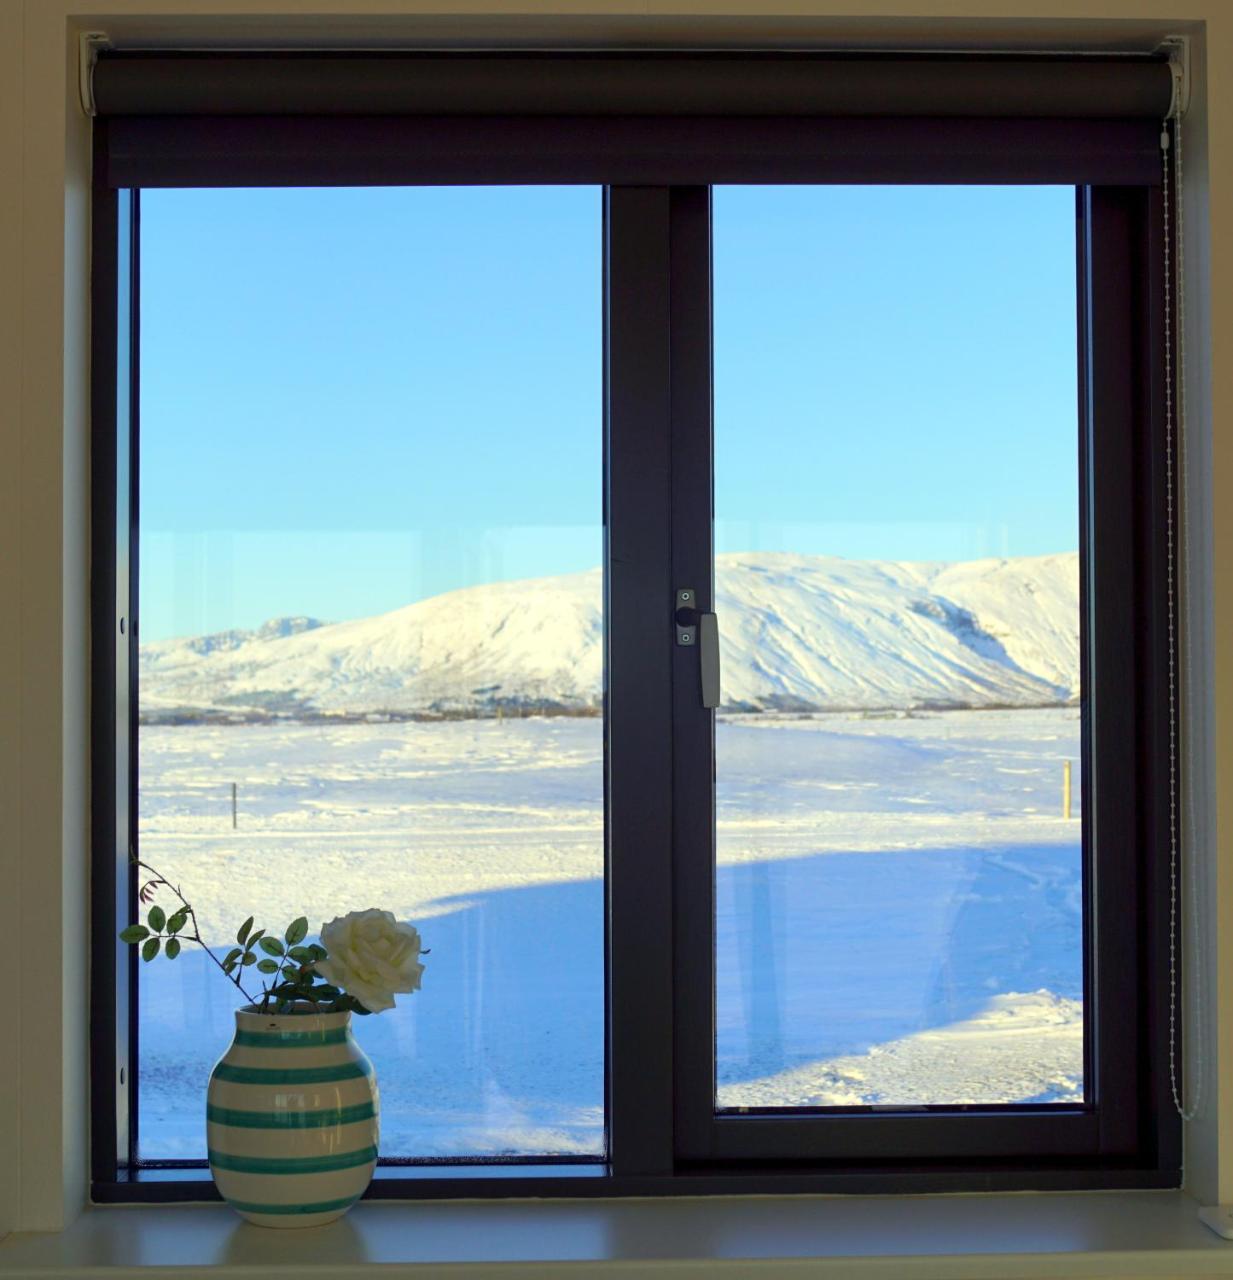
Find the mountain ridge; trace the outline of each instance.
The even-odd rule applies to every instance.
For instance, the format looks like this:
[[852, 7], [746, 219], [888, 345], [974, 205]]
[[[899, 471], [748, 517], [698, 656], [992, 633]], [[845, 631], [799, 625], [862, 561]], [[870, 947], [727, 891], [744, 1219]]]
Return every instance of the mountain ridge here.
[[[730, 711], [817, 711], [1054, 705], [1078, 700], [1078, 556], [1067, 554], [958, 562], [862, 561], [784, 553], [729, 553], [716, 557], [716, 597], [723, 662], [723, 709]], [[327, 624], [306, 616], [270, 620], [257, 629], [151, 642], [139, 647], [141, 716], [146, 721], [475, 717], [535, 714], [595, 714], [601, 705], [603, 635], [600, 570], [459, 589], [369, 618]], [[665, 634], [670, 636], [671, 616], [665, 608]]]

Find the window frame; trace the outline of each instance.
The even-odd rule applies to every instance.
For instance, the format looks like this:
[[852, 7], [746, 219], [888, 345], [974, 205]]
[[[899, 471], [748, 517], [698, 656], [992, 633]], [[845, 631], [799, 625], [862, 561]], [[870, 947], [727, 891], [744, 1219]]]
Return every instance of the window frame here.
[[[605, 803], [609, 1163], [598, 1167], [556, 1158], [384, 1164], [367, 1195], [374, 1199], [471, 1197], [1166, 1187], [1180, 1185], [1181, 1130], [1170, 1101], [1168, 1075], [1168, 698], [1163, 601], [1165, 584], [1161, 191], [1138, 162], [1136, 186], [1105, 161], [1109, 122], [931, 121], [807, 122], [814, 143], [802, 154], [802, 121], [759, 121], [753, 133], [721, 117], [678, 133], [680, 121], [590, 122], [604, 140], [597, 159], [619, 177], [652, 178], [663, 165], [662, 132], [691, 144], [667, 166], [674, 181], [605, 183]], [[1085, 857], [1131, 832], [1132, 875], [1112, 875], [1101, 858], [1084, 891], [1094, 945], [1086, 946], [1097, 1103], [1080, 1109], [934, 1108], [929, 1113], [708, 1119], [714, 1036], [710, 1018], [713, 825], [698, 821], [698, 799], [713, 779], [713, 716], [698, 705], [696, 657], [670, 643], [673, 590], [684, 583], [712, 592], [709, 192], [689, 176], [819, 182], [1024, 180], [1006, 143], [1039, 137], [1025, 168], [1032, 181], [1119, 178], [1076, 186], [1079, 287], [1081, 465], [1084, 739], [1128, 781], [1100, 787], [1085, 755], [1083, 809]], [[217, 1199], [203, 1161], [136, 1167], [129, 1122], [137, 1081], [136, 956], [115, 940], [115, 922], [136, 895], [127, 853], [136, 828], [136, 633], [132, 625], [137, 597], [138, 190], [118, 186], [108, 120], [97, 121], [93, 237], [93, 709], [92, 1178], [99, 1202]], [[483, 180], [512, 136], [536, 143], [497, 171], [499, 181], [593, 181], [595, 157], [579, 158], [577, 119], [470, 122], [474, 148], [459, 161], [430, 120], [279, 121], [271, 145], [331, 137], [306, 174], [339, 184]], [[164, 185], [249, 184], [261, 159], [223, 146], [255, 121], [154, 120], [148, 131], [178, 166]], [[770, 163], [744, 149], [751, 136], [779, 139]], [[295, 165], [278, 176], [284, 185], [313, 185]], [[616, 948], [639, 957], [638, 967], [611, 963]], [[356, 183], [355, 136], [368, 182]], [[398, 139], [390, 164], [373, 159]], [[932, 150], [904, 145], [928, 134]]]
[[[874, 1113], [865, 1108], [713, 1115], [715, 1023], [713, 998], [715, 829], [687, 819], [676, 827], [677, 884], [676, 1029], [678, 1152], [687, 1162], [800, 1160], [847, 1168], [890, 1149], [906, 1160], [928, 1159], [935, 1153], [992, 1161], [1054, 1157], [1081, 1163], [1124, 1159], [1156, 1141], [1156, 1117], [1171, 1115], [1171, 1101], [1158, 1056], [1123, 1054], [1121, 1045], [1150, 1045], [1161, 1011], [1149, 996], [1150, 976], [1168, 970], [1150, 905], [1168, 896], [1157, 851], [1168, 849], [1168, 813], [1150, 797], [1168, 794], [1164, 611], [1145, 611], [1144, 577], [1164, 599], [1163, 565], [1152, 554], [1150, 530], [1164, 515], [1164, 451], [1151, 446], [1163, 440], [1162, 336], [1153, 322], [1162, 282], [1162, 203], [1153, 189], [1090, 187], [1076, 189], [1076, 251], [1079, 352], [1080, 596], [1082, 635], [1085, 1083], [1092, 1100], [1081, 1106], [935, 1106]], [[695, 815], [715, 770], [713, 717], [699, 706], [694, 655], [677, 650], [674, 674], [676, 813]], [[699, 460], [678, 472], [674, 550], [713, 520], [711, 480], [699, 483]], [[678, 554], [676, 582], [698, 583], [704, 609], [712, 607], [712, 554]], [[1115, 874], [1115, 850], [1134, 849], [1136, 874]], [[1141, 919], [1150, 923], [1144, 934], [1095, 922]], [[691, 339], [710, 338], [704, 316], [694, 319]], [[1128, 635], [1146, 648], [1146, 657], [1125, 642]]]

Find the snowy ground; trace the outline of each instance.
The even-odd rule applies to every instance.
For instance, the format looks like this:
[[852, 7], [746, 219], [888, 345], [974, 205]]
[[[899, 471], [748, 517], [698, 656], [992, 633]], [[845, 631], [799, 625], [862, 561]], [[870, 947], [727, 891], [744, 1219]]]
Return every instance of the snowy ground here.
[[[1078, 712], [1058, 710], [733, 717], [718, 725], [719, 827], [717, 991], [719, 1105], [729, 1107], [1075, 1100], [1082, 1096]], [[391, 724], [145, 727], [141, 733], [141, 852], [192, 896], [206, 935], [224, 945], [249, 909], [274, 928], [303, 913], [313, 922], [375, 904], [418, 923], [430, 950], [423, 990], [393, 1012], [357, 1022], [357, 1033], [377, 1067], [382, 1095], [382, 1154], [398, 1156], [603, 1152], [602, 786], [600, 721], [562, 718]], [[203, 1091], [210, 1067], [231, 1038], [232, 990], [195, 954], [142, 967], [140, 1142], [146, 1159], [204, 1155]], [[1075, 820], [1061, 818], [1062, 760], [1074, 761]], [[230, 783], [238, 784], [238, 828], [231, 829]]]

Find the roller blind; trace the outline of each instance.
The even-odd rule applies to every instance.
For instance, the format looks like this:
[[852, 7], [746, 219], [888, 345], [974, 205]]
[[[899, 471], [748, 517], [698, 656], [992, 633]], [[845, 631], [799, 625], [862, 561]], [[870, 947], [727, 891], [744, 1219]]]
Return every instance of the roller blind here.
[[866, 181], [993, 181], [1138, 183], [1158, 181], [1158, 123], [1168, 111], [1173, 86], [1167, 62], [1156, 57], [827, 55], [801, 54], [154, 53], [102, 52], [93, 73], [93, 96], [102, 122], [99, 179], [110, 186], [220, 183], [493, 182], [663, 182]]
[[1165, 61], [1133, 58], [969, 57], [851, 57], [803, 55], [417, 54], [362, 55], [113, 53], [101, 55], [93, 75], [97, 111], [107, 115], [404, 115], [900, 116], [1054, 118], [1164, 118], [1171, 98], [1171, 77]]

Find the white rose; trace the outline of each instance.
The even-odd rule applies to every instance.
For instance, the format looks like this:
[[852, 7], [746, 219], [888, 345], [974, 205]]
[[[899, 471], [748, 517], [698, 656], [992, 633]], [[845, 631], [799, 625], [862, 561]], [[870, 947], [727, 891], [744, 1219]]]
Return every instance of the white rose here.
[[375, 1013], [394, 1007], [394, 993], [412, 993], [419, 989], [423, 967], [418, 958], [421, 952], [420, 937], [414, 926], [400, 922], [388, 911], [369, 909], [350, 913], [322, 925], [320, 939], [329, 956], [313, 966], [328, 982], [350, 994], [370, 1012]]

